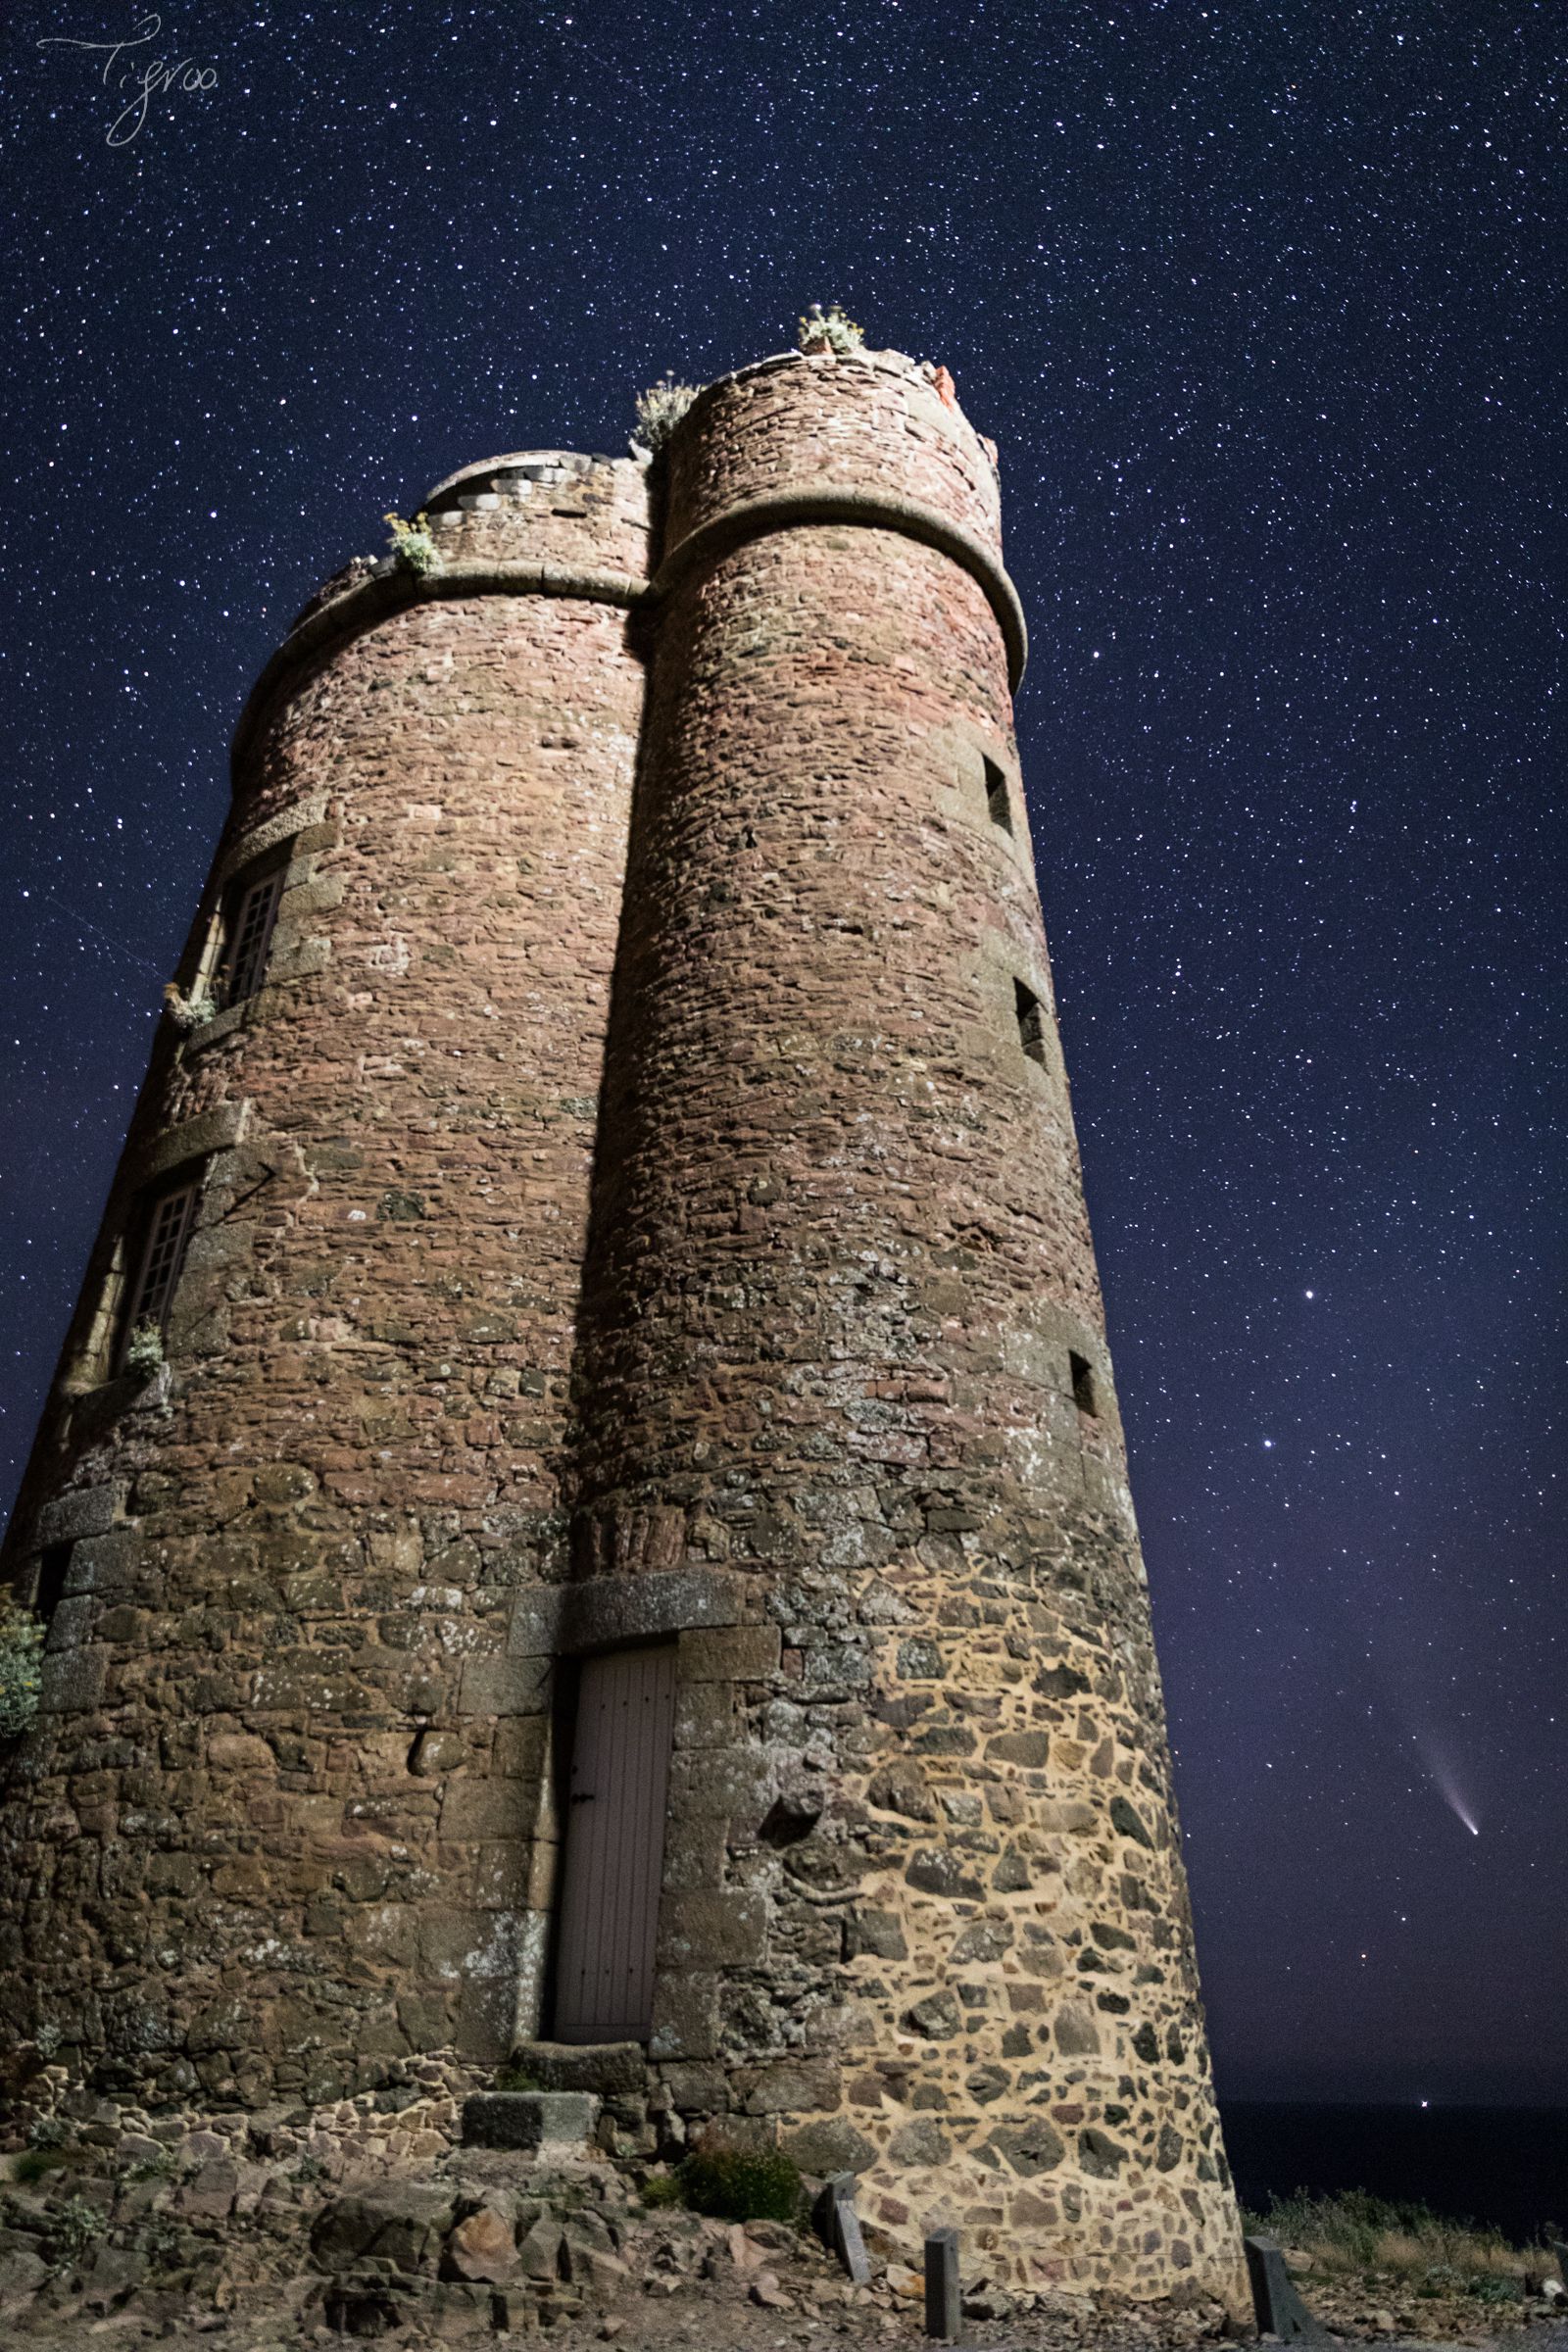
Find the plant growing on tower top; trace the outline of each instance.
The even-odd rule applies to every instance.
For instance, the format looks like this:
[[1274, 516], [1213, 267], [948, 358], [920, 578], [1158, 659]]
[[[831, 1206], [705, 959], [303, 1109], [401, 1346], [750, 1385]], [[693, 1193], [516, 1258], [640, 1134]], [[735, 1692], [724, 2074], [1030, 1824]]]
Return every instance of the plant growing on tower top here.
[[632, 444], [656, 455], [662, 450], [696, 397], [699, 387], [674, 380], [667, 372], [659, 382], [638, 395], [635, 405], [636, 423]]
[[820, 304], [813, 304], [799, 320], [798, 341], [800, 349], [807, 354], [830, 352], [837, 356], [846, 356], [861, 351], [864, 341], [863, 330], [848, 318], [841, 305], [834, 303], [825, 310]]
[[422, 511], [410, 521], [394, 512], [383, 516], [391, 532], [391, 551], [396, 562], [418, 577], [423, 577], [440, 567], [441, 557], [427, 526], [427, 515]]

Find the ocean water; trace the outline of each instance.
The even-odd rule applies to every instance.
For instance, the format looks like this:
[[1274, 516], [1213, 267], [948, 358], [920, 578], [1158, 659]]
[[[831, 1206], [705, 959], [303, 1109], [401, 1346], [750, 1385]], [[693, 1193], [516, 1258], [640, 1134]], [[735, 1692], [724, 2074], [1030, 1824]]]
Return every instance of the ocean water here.
[[1445, 2216], [1492, 2224], [1518, 2243], [1543, 2235], [1568, 2235], [1568, 2109], [1375, 2106], [1225, 2102], [1221, 2110], [1227, 2149], [1242, 2202], [1254, 2211], [1266, 2205], [1271, 2192], [1286, 2196], [1302, 2187], [1322, 2194], [1361, 2187], [1389, 2199], [1419, 2200]]

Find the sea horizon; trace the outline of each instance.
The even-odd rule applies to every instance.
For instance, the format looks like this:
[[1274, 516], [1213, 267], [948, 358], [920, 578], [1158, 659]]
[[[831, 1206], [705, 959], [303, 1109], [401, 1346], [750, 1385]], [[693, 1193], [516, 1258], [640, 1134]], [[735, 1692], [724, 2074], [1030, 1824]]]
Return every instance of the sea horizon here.
[[1449, 2218], [1494, 2228], [1522, 2244], [1559, 2232], [1568, 2216], [1568, 2101], [1516, 2102], [1433, 2098], [1366, 2101], [1306, 2097], [1292, 2099], [1219, 2099], [1221, 2119], [1231, 2168], [1243, 2205], [1254, 2213], [1300, 2190], [1327, 2196], [1360, 2188], [1391, 2201], [1421, 2203]]

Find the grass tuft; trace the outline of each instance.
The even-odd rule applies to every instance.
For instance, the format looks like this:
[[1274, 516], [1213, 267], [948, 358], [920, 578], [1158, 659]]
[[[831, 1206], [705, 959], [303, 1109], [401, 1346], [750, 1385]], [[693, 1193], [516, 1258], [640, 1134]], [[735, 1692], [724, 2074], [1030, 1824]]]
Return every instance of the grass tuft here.
[[1519, 2249], [1494, 2228], [1437, 2214], [1425, 2203], [1388, 2200], [1358, 2189], [1326, 2196], [1299, 2190], [1290, 2197], [1273, 2199], [1266, 2211], [1244, 2215], [1246, 2230], [1275, 2238], [1311, 2273], [1331, 2282], [1374, 2275], [1426, 2298], [1466, 2293], [1488, 2303], [1508, 2303], [1524, 2294], [1526, 2278], [1552, 2275], [1556, 2265], [1543, 2244]]
[[723, 2146], [693, 2151], [682, 2161], [677, 2175], [681, 2196], [688, 2207], [702, 2215], [737, 2222], [765, 2219], [794, 2224], [800, 2217], [804, 2194], [799, 2167], [778, 2150], [751, 2151]]
[[536, 2076], [527, 2065], [510, 2059], [496, 2073], [494, 2087], [502, 2092], [523, 2092], [538, 2091], [543, 2087]]

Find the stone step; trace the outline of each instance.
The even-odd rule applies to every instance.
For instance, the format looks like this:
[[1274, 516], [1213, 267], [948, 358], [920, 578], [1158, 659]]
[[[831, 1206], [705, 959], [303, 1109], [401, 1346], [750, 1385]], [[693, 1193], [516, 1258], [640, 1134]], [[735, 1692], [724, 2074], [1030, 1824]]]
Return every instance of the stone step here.
[[541, 2090], [592, 2092], [604, 2097], [646, 2094], [648, 2086], [647, 2055], [640, 2043], [625, 2041], [594, 2045], [533, 2040], [517, 2045], [511, 2063], [517, 2072], [526, 2075]]
[[528, 2151], [581, 2146], [590, 2141], [599, 2113], [600, 2098], [586, 2091], [530, 2090], [479, 2092], [466, 2098], [462, 2113], [462, 2139], [466, 2146]]

